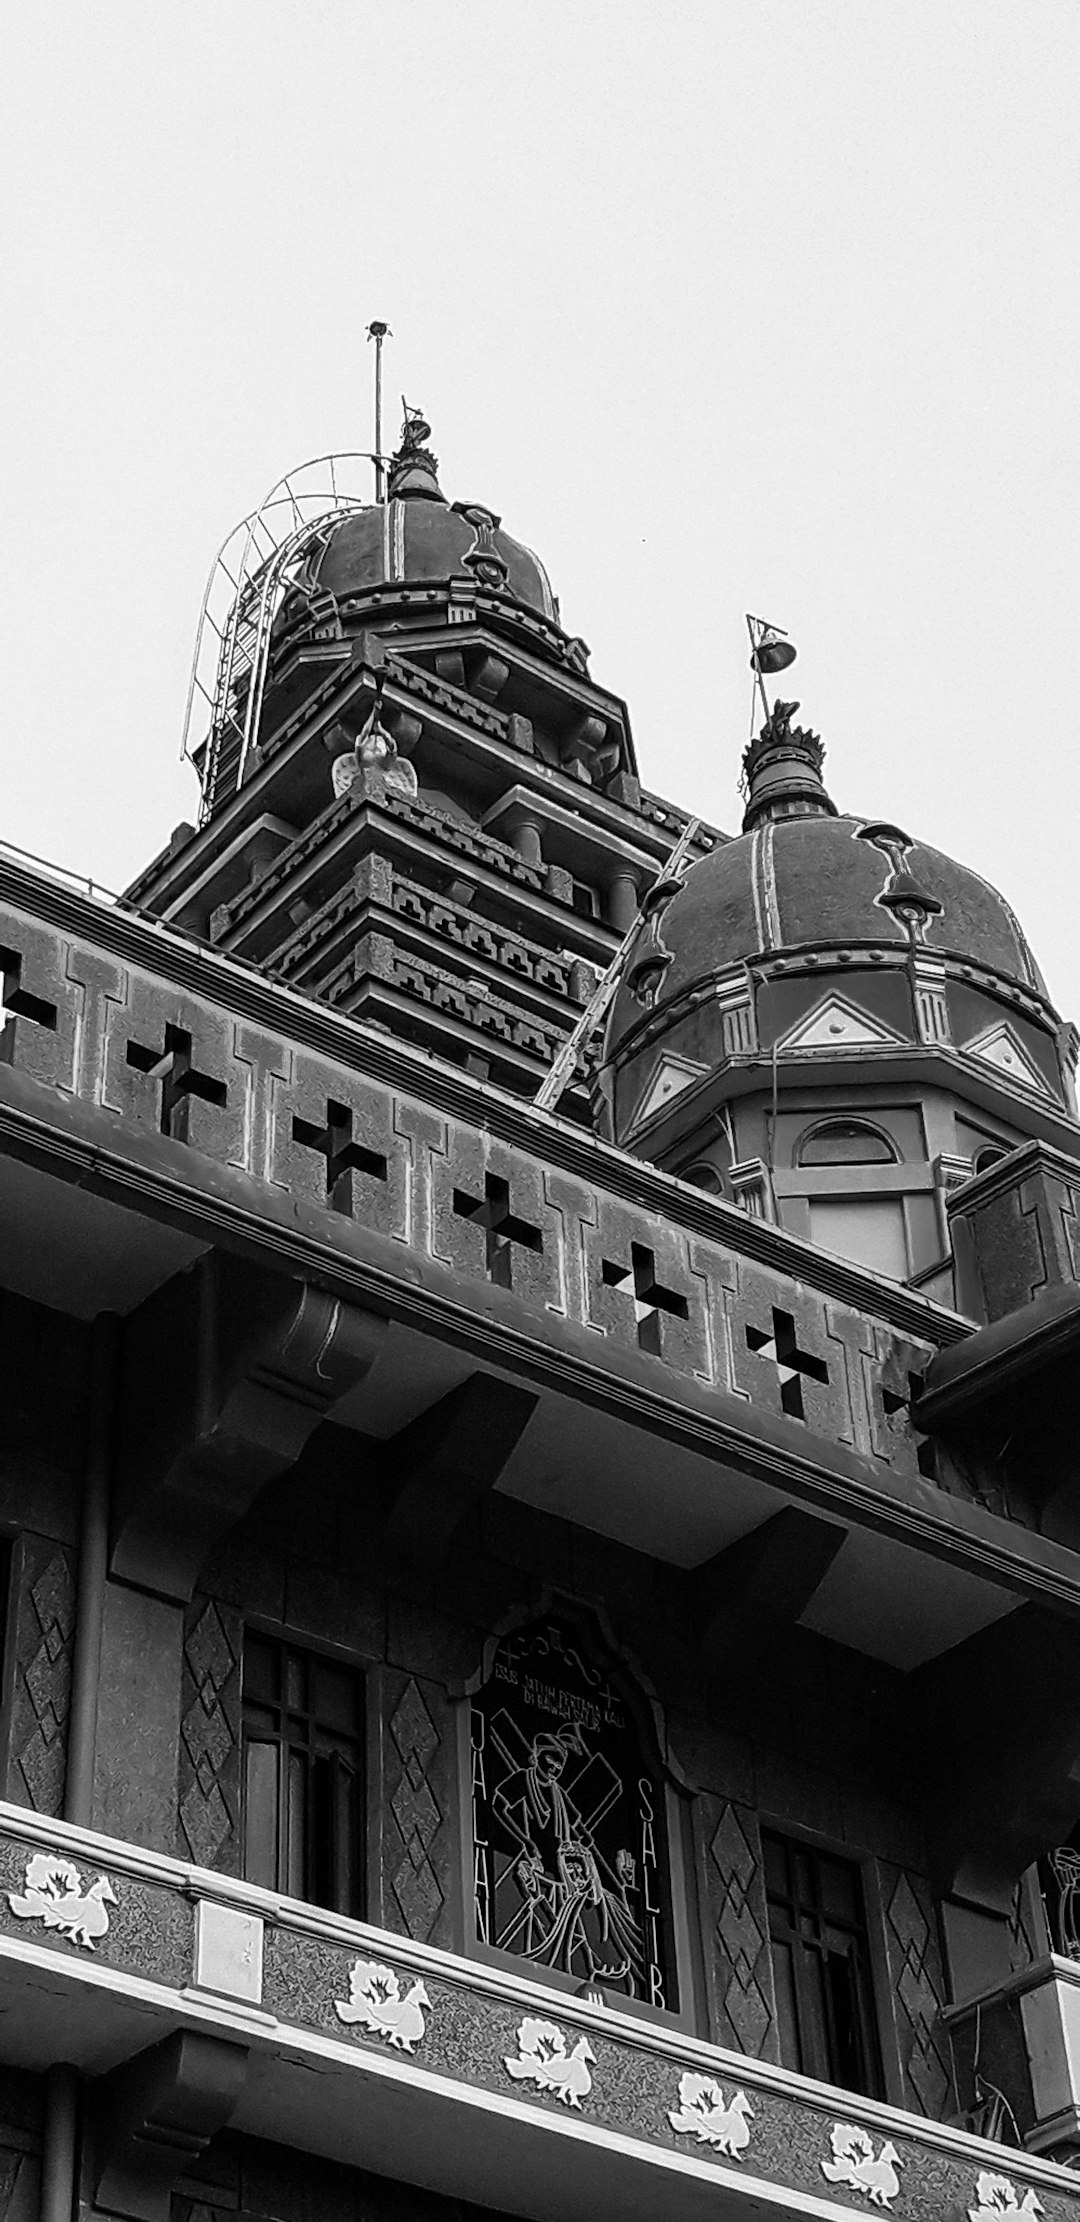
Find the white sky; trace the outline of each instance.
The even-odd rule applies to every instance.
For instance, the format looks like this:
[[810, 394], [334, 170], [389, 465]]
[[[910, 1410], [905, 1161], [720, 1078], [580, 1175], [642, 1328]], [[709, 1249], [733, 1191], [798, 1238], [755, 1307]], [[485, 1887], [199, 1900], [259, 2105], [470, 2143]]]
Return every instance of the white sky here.
[[448, 497], [486, 500], [548, 563], [568, 627], [591, 642], [593, 674], [628, 697], [645, 783], [733, 828], [749, 704], [744, 610], [788, 626], [801, 652], [788, 689], [828, 745], [827, 777], [840, 806], [892, 818], [994, 879], [1018, 909], [1061, 1007], [1080, 1018], [1080, 909], [1073, 894], [1078, 775], [1072, 685], [1078, 574], [1077, 250], [1080, 11], [1072, 0], [564, 0], [381, 0], [41, 0], [5, 15], [2, 131], [7, 337], [0, 377], [8, 730], [0, 764], [0, 836], [119, 887], [198, 806], [194, 774], [176, 758], [204, 578], [220, 541], [284, 470], [316, 453], [371, 445], [369, 321], [390, 322], [386, 386], [425, 408]]

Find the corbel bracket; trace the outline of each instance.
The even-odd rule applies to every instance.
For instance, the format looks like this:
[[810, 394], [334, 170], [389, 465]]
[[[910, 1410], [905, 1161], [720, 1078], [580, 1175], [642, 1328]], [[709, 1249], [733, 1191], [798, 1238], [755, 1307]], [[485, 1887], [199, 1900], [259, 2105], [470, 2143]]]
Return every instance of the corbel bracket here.
[[539, 1402], [533, 1393], [479, 1372], [447, 1394], [387, 1444], [388, 1468], [396, 1486], [387, 1522], [387, 1545], [394, 1555], [411, 1558], [441, 1559], [466, 1515], [494, 1488]]
[[799, 1620], [837, 1557], [847, 1531], [795, 1507], [787, 1507], [684, 1577], [684, 1597], [706, 1675], [716, 1683], [754, 1671], [783, 1630]]
[[94, 2088], [95, 2157], [96, 2165], [95, 2206], [139, 2222], [169, 2222], [171, 2193], [176, 2181], [190, 2169], [213, 2136], [228, 2122], [241, 2096], [248, 2063], [248, 2047], [195, 2031], [179, 2031], [115, 2069]]
[[121, 1422], [110, 1558], [112, 1574], [183, 1602], [190, 1598], [200, 1567], [217, 1540], [246, 1513], [265, 1483], [294, 1464], [315, 1428], [366, 1375], [379, 1353], [387, 1330], [386, 1320], [316, 1289], [249, 1268], [237, 1260], [213, 1254], [153, 1295], [126, 1324], [122, 1360]]

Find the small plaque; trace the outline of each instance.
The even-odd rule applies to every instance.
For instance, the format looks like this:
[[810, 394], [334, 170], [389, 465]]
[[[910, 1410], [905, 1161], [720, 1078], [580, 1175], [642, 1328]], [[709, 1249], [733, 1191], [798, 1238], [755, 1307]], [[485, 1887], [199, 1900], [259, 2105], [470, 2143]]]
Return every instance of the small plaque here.
[[259, 2004], [262, 1992], [263, 1924], [262, 1917], [211, 1901], [201, 1900], [197, 1903], [194, 1982], [196, 1986], [251, 2004]]

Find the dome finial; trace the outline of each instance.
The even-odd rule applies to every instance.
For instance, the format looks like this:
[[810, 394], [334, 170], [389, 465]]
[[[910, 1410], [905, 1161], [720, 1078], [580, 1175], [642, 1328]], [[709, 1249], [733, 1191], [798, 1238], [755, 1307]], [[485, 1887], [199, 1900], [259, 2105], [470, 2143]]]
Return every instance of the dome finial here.
[[402, 396], [404, 419], [400, 444], [390, 463], [388, 494], [389, 499], [426, 499], [440, 502], [444, 500], [437, 478], [438, 460], [426, 445], [431, 436], [431, 428], [420, 410], [409, 405]]
[[819, 736], [808, 730], [792, 728], [791, 721], [800, 704], [777, 700], [760, 733], [752, 739], [744, 753], [743, 764], [747, 800], [742, 830], [745, 834], [764, 821], [797, 816], [838, 814], [822, 782], [821, 774], [825, 751]]

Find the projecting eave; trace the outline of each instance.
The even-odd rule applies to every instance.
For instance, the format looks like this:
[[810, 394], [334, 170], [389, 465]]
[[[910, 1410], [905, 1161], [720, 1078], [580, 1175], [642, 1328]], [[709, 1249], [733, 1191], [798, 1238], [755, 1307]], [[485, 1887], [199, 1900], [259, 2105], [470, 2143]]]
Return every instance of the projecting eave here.
[[984, 1411], [1022, 1386], [1032, 1388], [1039, 1380], [1052, 1380], [1067, 1391], [1071, 1379], [1075, 1393], [1075, 1365], [1080, 1353], [1080, 1283], [1067, 1283], [1046, 1290], [1022, 1308], [978, 1330], [962, 1344], [941, 1352], [931, 1363], [918, 1409], [920, 1425], [931, 1433]]
[[[947, 1090], [972, 1107], [1010, 1123], [1070, 1157], [1080, 1156], [1080, 1126], [1046, 1094], [1012, 1083], [1005, 1074], [993, 1075], [979, 1059], [949, 1047], [900, 1046], [877, 1049], [861, 1046], [845, 1051], [785, 1054], [778, 1060], [780, 1090], [846, 1087], [860, 1092], [870, 1084], [930, 1087]], [[634, 1152], [664, 1162], [725, 1102], [772, 1090], [774, 1069], [771, 1053], [739, 1054], [686, 1088], [650, 1118], [627, 1130]]]

